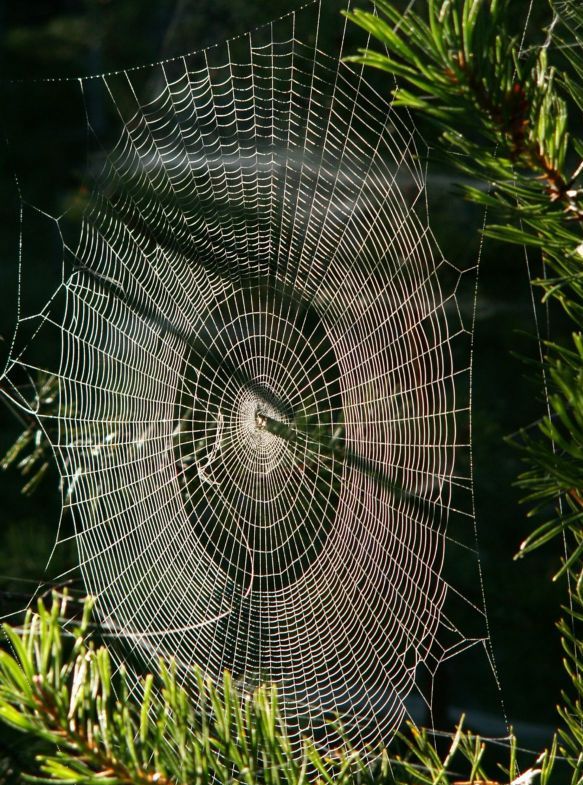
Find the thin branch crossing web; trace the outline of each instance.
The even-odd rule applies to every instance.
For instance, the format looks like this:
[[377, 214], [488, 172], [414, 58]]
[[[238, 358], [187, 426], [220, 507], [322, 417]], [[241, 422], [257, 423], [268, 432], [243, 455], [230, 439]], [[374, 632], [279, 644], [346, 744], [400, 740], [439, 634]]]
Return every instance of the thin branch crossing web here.
[[[448, 554], [476, 565], [469, 453], [469, 382], [472, 310], [460, 296], [462, 286], [472, 290], [476, 270], [460, 271], [444, 259], [427, 224], [425, 165], [412, 124], [366, 81], [366, 75], [300, 39], [297, 26], [310, 13], [317, 31], [316, 4], [226, 44], [137, 70], [102, 75], [69, 83], [84, 107], [92, 182], [74, 243], [62, 229], [70, 216], [42, 216], [57, 227], [64, 257], [62, 279], [49, 303], [35, 313], [22, 313], [4, 379], [46, 372], [57, 379], [56, 411], [45, 411], [13, 385], [12, 400], [37, 415], [53, 445], [62, 476], [64, 510], [73, 522], [74, 533], [59, 532], [59, 543], [74, 537], [86, 590], [97, 597], [100, 618], [142, 662], [173, 655], [184, 680], [195, 663], [216, 679], [228, 668], [245, 690], [265, 680], [276, 682], [291, 734], [310, 732], [330, 741], [336, 732], [328, 720], [339, 717], [349, 738], [357, 744], [389, 738], [409, 711], [409, 701], [422, 670], [433, 675], [439, 664], [472, 644], [488, 646], [482, 600], [464, 597], [447, 575]], [[30, 351], [47, 334], [60, 349], [56, 365], [33, 363]], [[457, 618], [479, 619], [462, 633]], [[430, 708], [430, 690], [420, 690]]]

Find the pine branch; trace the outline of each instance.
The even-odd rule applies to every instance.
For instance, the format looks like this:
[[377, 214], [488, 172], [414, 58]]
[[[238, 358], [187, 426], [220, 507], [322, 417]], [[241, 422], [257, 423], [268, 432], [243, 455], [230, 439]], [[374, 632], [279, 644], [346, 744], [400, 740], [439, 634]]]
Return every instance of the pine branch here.
[[[150, 675], [138, 685], [138, 698], [133, 697], [126, 674], [122, 671], [115, 682], [107, 649], [95, 649], [89, 635], [91, 603], [87, 601], [80, 627], [74, 630], [71, 652], [65, 655], [66, 639], [59, 621], [66, 611], [66, 599], [54, 601], [50, 612], [39, 602], [38, 614], [29, 614], [21, 635], [9, 627], [4, 627], [15, 655], [0, 651], [0, 719], [13, 727], [43, 739], [54, 751], [39, 758], [41, 781], [87, 783], [105, 782], [118, 785], [156, 783], [163, 785], [209, 781], [215, 776], [221, 781], [272, 782], [268, 768], [279, 782], [278, 769], [284, 762], [287, 776], [301, 782], [300, 765], [295, 763], [288, 740], [279, 722], [275, 692], [260, 687], [251, 701], [234, 700], [235, 691], [227, 676], [219, 689], [198, 675], [198, 701], [190, 700], [185, 690], [179, 686], [172, 665], [162, 665], [155, 681]], [[262, 777], [257, 779], [263, 761]]]
[[[0, 470], [6, 470], [15, 465], [25, 481], [21, 491], [25, 495], [30, 495], [36, 490], [48, 472], [51, 459], [49, 444], [46, 435], [35, 419], [27, 416], [24, 422], [25, 427], [17, 439], [0, 459]], [[39, 373], [36, 394], [36, 398], [39, 414], [49, 413], [54, 410], [58, 384], [56, 378], [43, 373]], [[0, 381], [0, 400], [2, 400], [3, 385]], [[22, 420], [22, 414], [18, 413]]]
[[[62, 625], [68, 598], [55, 596], [50, 611], [40, 602], [37, 615], [30, 613], [20, 631], [4, 627], [14, 653], [0, 652], [0, 720], [25, 734], [42, 739], [46, 750], [37, 759], [35, 781], [84, 785], [193, 785], [214, 782], [254, 785], [307, 785], [311, 782], [329, 785], [387, 785], [391, 784], [461, 785], [460, 776], [466, 776], [468, 785], [499, 785], [487, 773], [483, 761], [484, 745], [480, 737], [462, 729], [461, 723], [445, 756], [439, 755], [428, 733], [413, 727], [399, 737], [405, 753], [401, 756], [382, 749], [357, 751], [346, 747], [332, 751], [319, 750], [307, 740], [297, 750], [292, 747], [279, 712], [275, 688], [262, 686], [252, 694], [241, 694], [227, 675], [219, 686], [197, 674], [195, 690], [189, 691], [179, 685], [173, 665], [161, 663], [158, 673], [131, 683], [123, 671], [113, 676], [109, 651], [92, 643], [91, 601], [86, 601], [80, 625], [68, 636]], [[516, 743], [512, 738], [508, 765], [503, 770], [505, 783], [517, 778]], [[555, 764], [556, 749], [543, 756], [532, 776], [541, 771], [549, 776]]]
[[388, 0], [380, 0], [376, 4], [381, 16], [358, 9], [346, 15], [388, 49], [388, 54], [368, 49], [346, 59], [383, 70], [396, 76], [403, 85], [394, 90], [394, 104], [425, 114], [437, 127], [448, 152], [448, 160], [465, 173], [486, 181], [490, 186], [488, 193], [469, 188], [466, 194], [474, 201], [495, 204], [512, 217], [523, 219], [524, 227], [510, 232], [505, 225], [489, 228], [488, 234], [512, 243], [556, 246], [554, 230], [559, 223], [566, 234], [561, 239], [561, 251], [574, 253], [583, 238], [581, 231], [572, 225], [583, 221], [583, 191], [577, 187], [579, 168], [571, 175], [565, 169], [570, 146], [567, 102], [560, 94], [557, 82], [565, 83], [565, 77], [549, 64], [546, 49], [522, 58], [517, 40], [508, 33], [509, 4], [503, 0], [457, 0], [428, 3], [427, 20], [410, 10], [401, 20], [398, 11]]

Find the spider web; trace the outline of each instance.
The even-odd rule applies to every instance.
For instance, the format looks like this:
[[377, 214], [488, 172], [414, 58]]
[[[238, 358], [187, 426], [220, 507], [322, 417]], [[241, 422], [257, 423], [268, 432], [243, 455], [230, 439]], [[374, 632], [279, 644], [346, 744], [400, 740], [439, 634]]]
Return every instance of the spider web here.
[[[97, 597], [101, 620], [142, 663], [173, 655], [185, 682], [194, 664], [216, 679], [228, 668], [245, 690], [264, 680], [276, 682], [292, 737], [307, 731], [332, 743], [336, 732], [327, 720], [339, 716], [348, 739], [358, 745], [389, 738], [409, 711], [408, 700], [425, 671], [432, 677], [440, 663], [477, 642], [489, 650], [482, 599], [466, 598], [448, 578], [449, 564], [470, 563], [479, 582], [468, 441], [472, 314], [459, 292], [473, 289], [475, 269], [461, 271], [444, 259], [427, 224], [425, 164], [411, 120], [392, 109], [362, 73], [317, 48], [319, 6], [314, 4], [223, 45], [150, 66], [66, 83], [83, 101], [90, 150], [102, 149], [75, 240], [69, 240], [71, 212], [55, 217], [36, 209], [56, 229], [63, 252], [62, 281], [47, 304], [21, 315], [4, 378], [41, 373], [57, 379], [56, 412], [43, 409], [38, 383], [32, 400], [14, 384], [12, 400], [38, 417], [54, 449], [63, 479], [63, 507], [74, 523], [72, 535], [60, 530], [57, 545], [74, 538], [86, 590]], [[60, 348], [56, 363], [34, 361], [30, 350], [51, 342]], [[311, 44], [298, 37], [300, 21], [317, 32]], [[91, 115], [97, 104], [111, 131]], [[22, 212], [35, 212], [23, 196]], [[421, 692], [431, 709], [431, 690]]]

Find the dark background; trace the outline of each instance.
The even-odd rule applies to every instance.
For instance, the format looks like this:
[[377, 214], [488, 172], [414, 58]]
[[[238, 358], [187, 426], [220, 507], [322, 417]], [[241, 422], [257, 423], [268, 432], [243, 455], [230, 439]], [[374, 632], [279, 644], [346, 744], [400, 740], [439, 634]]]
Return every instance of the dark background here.
[[[501, 685], [499, 692], [491, 675], [468, 657], [452, 661], [441, 678], [442, 692], [451, 717], [457, 710], [477, 710], [475, 724], [484, 723], [485, 732], [503, 733], [501, 701], [511, 722], [523, 728], [523, 744], [538, 746], [548, 742], [548, 728], [558, 722], [555, 709], [564, 681], [559, 640], [554, 624], [566, 595], [564, 586], [550, 583], [560, 555], [550, 547], [516, 563], [512, 558], [531, 527], [514, 482], [521, 469], [520, 456], [503, 438], [544, 415], [533, 301], [542, 335], [558, 338], [565, 329], [560, 314], [548, 313], [540, 306], [540, 292], [530, 290], [525, 252], [487, 241], [482, 252], [474, 353], [474, 460], [478, 536], [491, 634]], [[249, 30], [301, 5], [290, 0], [161, 0], [32, 1], [0, 5], [0, 67], [1, 81], [0, 128], [9, 139], [20, 131], [27, 139], [15, 161], [9, 147], [3, 142], [0, 190], [0, 353], [3, 364], [15, 319], [19, 224], [15, 172], [27, 186], [26, 198], [56, 215], [82, 197], [85, 137], [73, 89], [68, 111], [56, 110], [50, 84], [29, 80], [84, 75], [122, 69], [193, 51]], [[0, 474], [0, 583], [3, 613], [25, 598], [40, 580], [48, 580], [74, 564], [74, 552], [59, 548], [46, 575], [44, 569], [54, 543], [60, 508], [57, 471], [52, 468], [34, 495], [24, 498], [20, 492], [23, 482], [15, 467]], [[457, 181], [450, 170], [436, 162], [428, 169], [431, 224], [445, 256], [461, 268], [471, 266], [478, 256], [483, 212], [464, 202]], [[58, 238], [42, 225], [28, 227], [24, 259], [27, 264], [31, 298], [43, 301], [51, 294], [60, 263]], [[333, 53], [338, 47], [338, 13], [346, 4], [337, 0], [323, 0], [320, 47]], [[0, 407], [0, 455], [7, 450], [22, 430], [23, 422], [12, 408]], [[535, 42], [549, 16], [544, 3], [535, 3], [526, 38]], [[528, 3], [515, 3], [518, 30], [523, 28]], [[542, 274], [540, 259], [531, 252], [531, 276]], [[468, 595], [480, 595], [480, 586], [466, 586]], [[427, 139], [432, 139], [429, 129], [420, 129]], [[526, 367], [521, 355], [535, 361]], [[352, 30], [345, 50], [350, 51]]]

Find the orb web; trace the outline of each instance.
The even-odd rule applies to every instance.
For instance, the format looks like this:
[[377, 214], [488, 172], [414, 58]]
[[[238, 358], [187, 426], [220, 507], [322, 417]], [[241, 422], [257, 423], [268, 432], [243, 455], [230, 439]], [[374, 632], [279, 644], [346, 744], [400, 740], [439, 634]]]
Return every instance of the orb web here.
[[[298, 38], [293, 15], [227, 44], [146, 68], [77, 81], [86, 102], [88, 135], [103, 146], [101, 168], [84, 210], [77, 244], [62, 240], [67, 264], [59, 290], [37, 318], [59, 337], [58, 408], [51, 436], [63, 475], [65, 507], [74, 521], [79, 562], [88, 592], [97, 596], [101, 618], [143, 662], [174, 655], [184, 680], [194, 664], [216, 679], [228, 668], [245, 690], [266, 679], [277, 684], [291, 735], [307, 731], [333, 739], [329, 718], [339, 717], [349, 740], [361, 744], [389, 737], [402, 720], [421, 665], [429, 670], [475, 640], [461, 634], [445, 612], [445, 600], [455, 592], [442, 573], [450, 517], [471, 514], [453, 506], [454, 495], [472, 485], [458, 458], [464, 447], [457, 430], [466, 426], [470, 333], [456, 295], [463, 275], [441, 256], [425, 216], [425, 177], [410, 120], [394, 111], [361, 73]], [[107, 147], [90, 116], [96, 92], [119, 136]], [[33, 367], [14, 349], [11, 365]]]

